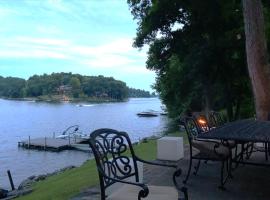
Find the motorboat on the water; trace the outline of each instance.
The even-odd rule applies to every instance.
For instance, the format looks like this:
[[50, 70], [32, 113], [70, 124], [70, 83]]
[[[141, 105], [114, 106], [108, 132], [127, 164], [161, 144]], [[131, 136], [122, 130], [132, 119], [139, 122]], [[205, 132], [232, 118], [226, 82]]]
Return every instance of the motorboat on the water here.
[[153, 110], [148, 110], [150, 111], [145, 111], [137, 113], [138, 116], [141, 117], [156, 117], [160, 114], [158, 112]]
[[85, 139], [89, 139], [89, 135], [85, 134], [84, 134], [79, 130], [79, 126], [78, 125], [75, 125], [71, 126], [64, 130], [60, 135], [56, 136], [56, 138], [64, 139], [73, 138]]

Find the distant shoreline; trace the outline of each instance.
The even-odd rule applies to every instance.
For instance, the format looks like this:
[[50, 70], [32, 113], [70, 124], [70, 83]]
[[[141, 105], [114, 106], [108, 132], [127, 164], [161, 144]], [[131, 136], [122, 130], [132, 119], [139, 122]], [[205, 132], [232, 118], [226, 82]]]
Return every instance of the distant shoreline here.
[[53, 98], [44, 98], [36, 97], [18, 98], [13, 98], [1, 97], [1, 99], [8, 100], [23, 101], [27, 101], [44, 102], [56, 103], [67, 102], [72, 102], [70, 103], [79, 102], [88, 102], [97, 103], [114, 102], [123, 102], [127, 100], [117, 100], [111, 99], [93, 98], [70, 98], [69, 100], [65, 100]]
[[85, 102], [94, 103], [98, 103], [115, 102], [124, 102], [131, 98], [158, 98], [156, 97], [130, 97], [123, 100], [119, 100], [106, 98], [97, 98], [93, 97], [81, 98], [69, 98], [68, 100], [58, 99], [60, 98], [46, 97], [32, 97], [18, 98], [0, 97], [0, 99], [8, 100], [21, 101], [29, 101], [40, 102], [57, 103], [61, 103], [65, 102], [76, 103]]

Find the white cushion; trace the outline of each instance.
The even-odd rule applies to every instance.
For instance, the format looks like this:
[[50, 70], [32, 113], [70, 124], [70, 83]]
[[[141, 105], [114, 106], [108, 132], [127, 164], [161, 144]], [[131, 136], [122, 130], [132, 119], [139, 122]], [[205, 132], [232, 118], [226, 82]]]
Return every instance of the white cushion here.
[[[142, 199], [147, 200], [177, 200], [178, 198], [178, 194], [177, 190], [173, 187], [163, 186], [150, 186], [152, 185], [148, 186], [149, 192], [148, 196], [146, 198], [142, 198]], [[138, 196], [139, 192], [142, 188], [137, 186], [126, 184], [120, 188], [105, 199], [110, 200], [138, 200]]]

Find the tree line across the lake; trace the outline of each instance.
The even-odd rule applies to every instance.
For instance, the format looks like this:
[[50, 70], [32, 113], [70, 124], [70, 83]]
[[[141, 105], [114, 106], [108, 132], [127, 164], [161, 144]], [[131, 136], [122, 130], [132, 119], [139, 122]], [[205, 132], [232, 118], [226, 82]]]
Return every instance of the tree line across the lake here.
[[[254, 104], [254, 98], [247, 68], [247, 61], [245, 45], [245, 32], [242, 1], [228, 0], [224, 1], [206, 0], [192, 0], [184, 1], [174, 0], [166, 1], [164, 0], [158, 1], [128, 0], [128, 2], [131, 12], [138, 24], [137, 33], [134, 43], [134, 47], [141, 48], [145, 45], [150, 45], [148, 53], [147, 68], [155, 71], [157, 75], [156, 82], [154, 86], [163, 102], [166, 105], [171, 116], [177, 116], [191, 111], [212, 110], [222, 110], [226, 111], [230, 120], [237, 119], [241, 117], [253, 117], [255, 113]], [[265, 46], [270, 46], [270, 0], [262, 0], [266, 41]], [[268, 55], [261, 59], [267, 60], [267, 56], [270, 57], [270, 51], [268, 47]]]
[[36, 98], [42, 100], [89, 100], [100, 101], [98, 100], [120, 101], [125, 99], [129, 97], [150, 97], [154, 95], [147, 91], [138, 89], [131, 88], [127, 87], [125, 82], [117, 80], [111, 77], [97, 76], [84, 76], [79, 74], [65, 73], [51, 73], [53, 74], [33, 75], [27, 80], [21, 78], [11, 77], [4, 77], [0, 76], [0, 97], [11, 98]]

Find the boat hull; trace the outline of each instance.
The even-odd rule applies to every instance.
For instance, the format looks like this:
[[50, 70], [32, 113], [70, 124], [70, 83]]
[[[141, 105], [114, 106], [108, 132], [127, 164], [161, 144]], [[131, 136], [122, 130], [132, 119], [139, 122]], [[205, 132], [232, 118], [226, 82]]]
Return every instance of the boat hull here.
[[140, 117], [157, 117], [158, 115], [159, 114], [151, 113], [141, 112], [143, 113], [138, 113], [136, 114]]

